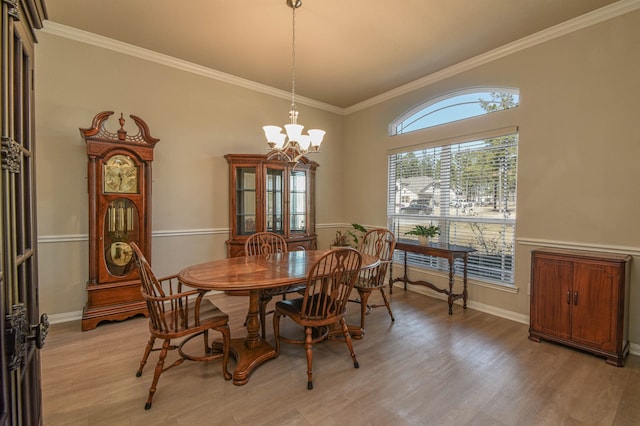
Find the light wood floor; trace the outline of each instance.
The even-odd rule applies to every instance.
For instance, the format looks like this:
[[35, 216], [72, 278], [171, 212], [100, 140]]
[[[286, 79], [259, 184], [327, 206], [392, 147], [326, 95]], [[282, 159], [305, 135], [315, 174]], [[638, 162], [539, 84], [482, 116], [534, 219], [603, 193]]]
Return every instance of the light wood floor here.
[[[455, 305], [453, 316], [448, 316], [445, 302], [399, 289], [391, 296], [396, 322], [392, 323], [384, 308], [375, 309], [367, 318], [366, 338], [353, 342], [361, 368], [354, 369], [344, 341], [326, 341], [314, 347], [314, 391], [306, 390], [306, 363], [303, 347], [284, 343], [280, 357], [264, 364], [254, 371], [247, 385], [237, 386], [223, 380], [219, 362], [203, 363], [186, 362], [162, 375], [151, 410], [145, 411], [144, 406], [157, 354], [153, 353], [142, 377], [136, 378], [135, 373], [147, 339], [147, 319], [136, 318], [119, 323], [104, 323], [93, 330], [81, 333], [79, 322], [52, 325], [42, 355], [42, 383], [45, 425], [347, 425], [640, 425], [640, 358], [630, 355], [624, 369], [606, 365], [603, 359], [552, 343], [533, 343], [526, 338], [528, 326]], [[232, 338], [244, 336], [243, 323], [247, 305], [246, 297], [215, 295], [216, 304], [231, 315]], [[358, 304], [350, 307], [350, 323], [356, 323]]]

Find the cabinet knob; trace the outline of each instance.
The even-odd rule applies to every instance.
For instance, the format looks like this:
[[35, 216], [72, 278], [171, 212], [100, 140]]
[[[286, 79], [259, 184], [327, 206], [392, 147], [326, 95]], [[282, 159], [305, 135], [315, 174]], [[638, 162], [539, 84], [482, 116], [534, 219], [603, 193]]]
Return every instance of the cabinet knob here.
[[570, 304], [571, 302], [571, 292], [569, 291], [567, 291], [567, 304]]
[[574, 305], [577, 305], [578, 303], [578, 292], [574, 292]]

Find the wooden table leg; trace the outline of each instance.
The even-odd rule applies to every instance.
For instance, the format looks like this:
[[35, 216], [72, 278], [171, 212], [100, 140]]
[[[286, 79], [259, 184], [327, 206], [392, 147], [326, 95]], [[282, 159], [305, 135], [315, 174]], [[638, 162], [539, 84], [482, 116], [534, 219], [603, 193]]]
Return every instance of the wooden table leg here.
[[248, 382], [249, 376], [254, 369], [262, 363], [276, 357], [275, 348], [268, 343], [261, 335], [260, 331], [259, 308], [259, 290], [250, 290], [249, 299], [249, 309], [247, 317], [247, 334], [245, 338], [231, 339], [231, 355], [236, 359], [236, 367], [233, 373], [233, 381], [234, 385], [243, 385]]
[[468, 260], [468, 256], [466, 253], [463, 260], [464, 264], [463, 275], [463, 308], [466, 309], [467, 307], [467, 278]]
[[454, 260], [451, 256], [448, 258], [449, 266], [449, 290], [447, 294], [448, 296], [449, 315], [453, 314], [452, 308], [454, 300], [453, 290], [454, 278]]

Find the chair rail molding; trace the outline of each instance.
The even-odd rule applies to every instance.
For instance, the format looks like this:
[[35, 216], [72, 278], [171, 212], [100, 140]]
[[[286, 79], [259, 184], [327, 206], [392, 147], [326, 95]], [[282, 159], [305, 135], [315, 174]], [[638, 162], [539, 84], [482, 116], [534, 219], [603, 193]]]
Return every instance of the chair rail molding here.
[[640, 247], [636, 247], [612, 245], [599, 244], [553, 240], [529, 238], [525, 237], [516, 239], [518, 245], [538, 247], [547, 247], [564, 249], [583, 250], [603, 252], [617, 254], [628, 254], [634, 256], [640, 256]]

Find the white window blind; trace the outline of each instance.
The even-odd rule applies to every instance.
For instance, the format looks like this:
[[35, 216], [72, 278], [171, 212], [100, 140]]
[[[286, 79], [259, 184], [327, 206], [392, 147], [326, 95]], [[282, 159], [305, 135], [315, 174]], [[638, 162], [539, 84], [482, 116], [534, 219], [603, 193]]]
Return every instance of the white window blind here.
[[[477, 250], [469, 256], [468, 272], [470, 277], [501, 284], [513, 285], [514, 243], [516, 211], [517, 133], [508, 135], [389, 154], [388, 222], [390, 228], [399, 239], [416, 237], [404, 235], [417, 224], [433, 224], [440, 227], [441, 235], [435, 237], [435, 241], [471, 247]], [[412, 265], [449, 271], [445, 260], [415, 255], [407, 258]]]

